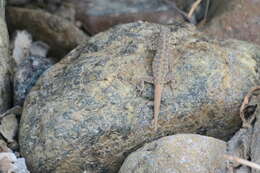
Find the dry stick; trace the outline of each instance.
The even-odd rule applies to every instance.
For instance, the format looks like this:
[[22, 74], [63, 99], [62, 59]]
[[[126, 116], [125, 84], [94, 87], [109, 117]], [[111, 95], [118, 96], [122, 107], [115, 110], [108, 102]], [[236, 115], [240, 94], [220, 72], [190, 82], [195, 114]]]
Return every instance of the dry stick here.
[[[244, 112], [245, 109], [249, 103], [252, 97], [256, 91], [260, 90], [260, 86], [257, 86], [249, 91], [249, 93], [245, 96], [242, 104], [240, 108], [240, 118], [242, 119], [243, 123], [243, 127], [251, 127], [251, 125], [253, 118], [248, 122], [247, 121], [245, 117]], [[260, 165], [257, 164], [253, 162], [251, 162], [247, 160], [237, 157], [224, 154], [224, 158], [230, 161], [236, 162], [250, 167], [256, 169], [260, 170]]]
[[209, 8], [210, 0], [207, 0], [206, 8], [204, 16], [204, 19], [202, 20], [206, 21], [207, 19]]
[[224, 158], [231, 161], [235, 161], [236, 162], [250, 167], [256, 169], [260, 170], [260, 165], [250, 161], [243, 159], [242, 159], [238, 157], [228, 155], [224, 155]]
[[206, 0], [207, 1], [206, 6], [206, 7], [203, 20], [201, 21], [199, 25], [202, 26], [207, 22], [208, 13], [209, 9], [210, 0]]
[[240, 108], [240, 117], [243, 123], [243, 127], [251, 127], [251, 125], [250, 125], [253, 120], [253, 118], [250, 119], [248, 123], [247, 121], [244, 114], [244, 110], [249, 103], [254, 93], [255, 92], [259, 90], [260, 90], [260, 86], [258, 86], [254, 88], [249, 91], [249, 93], [245, 96], [242, 104]]
[[183, 11], [177, 7], [175, 3], [169, 0], [163, 0], [163, 2], [164, 2], [172, 8], [176, 10], [176, 11], [182, 15], [182, 17], [185, 17], [183, 18], [187, 20], [191, 23], [192, 23], [194, 22], [190, 19], [192, 18], [189, 18], [187, 14]]
[[191, 8], [188, 14], [188, 17], [191, 18], [194, 12], [197, 8], [199, 4], [200, 4], [202, 0], [197, 0], [197, 1], [193, 3]]

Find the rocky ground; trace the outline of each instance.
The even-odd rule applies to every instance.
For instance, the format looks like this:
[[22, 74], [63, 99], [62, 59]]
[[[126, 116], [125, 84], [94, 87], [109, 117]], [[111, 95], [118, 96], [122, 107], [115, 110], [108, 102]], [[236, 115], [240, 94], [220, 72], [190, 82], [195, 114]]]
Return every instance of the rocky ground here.
[[[259, 72], [260, 62], [259, 30], [260, 24], [260, 1], [234, 0], [227, 1], [221, 0], [196, 0], [142, 0], [138, 1], [126, 0], [80, 0], [76, 2], [72, 0], [9, 0], [6, 5], [0, 0], [0, 114], [0, 171], [21, 173], [32, 172], [46, 172], [69, 173], [73, 172], [100, 173], [111, 172], [130, 173], [174, 173], [209, 173], [259, 173], [260, 155], [259, 133], [260, 128], [258, 99], [260, 80]], [[157, 132], [152, 128], [153, 112], [154, 84], [145, 83], [141, 91], [141, 81], [147, 76], [153, 76], [152, 63], [156, 51], [150, 49], [151, 39], [160, 32], [161, 27], [168, 27], [174, 40], [174, 49], [170, 57], [173, 64], [170, 69], [173, 74], [172, 83], [165, 84], [163, 89]]]

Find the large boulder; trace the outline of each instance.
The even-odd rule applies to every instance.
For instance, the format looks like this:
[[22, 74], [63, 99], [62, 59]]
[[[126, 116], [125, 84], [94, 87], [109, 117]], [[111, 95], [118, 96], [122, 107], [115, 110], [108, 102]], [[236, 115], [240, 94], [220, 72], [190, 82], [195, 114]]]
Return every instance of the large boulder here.
[[11, 63], [9, 55], [9, 40], [8, 33], [5, 21], [5, 15], [4, 10], [5, 12], [4, 4], [2, 4], [6, 1], [1, 1], [0, 4], [0, 113], [2, 113], [6, 111], [11, 105], [11, 98], [12, 98], [11, 94], [10, 77], [10, 63]]
[[20, 124], [19, 139], [21, 152], [33, 172], [81, 172], [85, 170], [91, 172], [115, 172], [119, 170], [120, 166], [127, 154], [136, 149], [145, 143], [161, 137], [177, 133], [191, 132], [198, 133], [225, 139], [230, 137], [240, 126], [239, 107], [244, 96], [251, 87], [259, 84], [259, 72], [258, 74], [260, 52], [258, 47], [245, 42], [232, 40], [224, 41], [212, 40], [200, 34], [191, 26], [178, 23], [170, 27], [173, 33], [191, 33], [176, 42], [174, 54], [175, 60], [172, 70], [174, 74], [173, 89], [167, 83], [163, 92], [161, 110], [159, 116], [159, 125], [157, 133], [151, 126], [151, 122], [153, 118], [153, 105], [148, 103], [153, 101], [154, 85], [145, 83], [144, 91], [140, 93], [137, 87], [143, 77], [152, 75], [151, 66], [154, 52], [147, 49], [152, 35], [159, 32], [159, 28], [157, 24], [138, 22], [115, 27], [108, 31], [92, 37], [87, 44], [81, 45], [68, 54], [64, 59], [44, 73], [39, 79], [26, 98]]
[[145, 146], [130, 154], [124, 162], [119, 172], [120, 173], [185, 173], [224, 173], [226, 168], [226, 164], [223, 156], [226, 151], [226, 142], [210, 137], [192, 134], [179, 134], [176, 135], [165, 137], [145, 145]]

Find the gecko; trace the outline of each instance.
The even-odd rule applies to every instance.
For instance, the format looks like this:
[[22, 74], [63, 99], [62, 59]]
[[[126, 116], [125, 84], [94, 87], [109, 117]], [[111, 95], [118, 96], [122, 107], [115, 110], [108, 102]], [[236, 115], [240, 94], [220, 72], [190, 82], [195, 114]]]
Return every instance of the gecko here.
[[156, 37], [151, 40], [152, 46], [151, 44], [150, 48], [156, 51], [152, 64], [152, 68], [153, 76], [150, 76], [143, 79], [142, 84], [144, 84], [144, 81], [150, 83], [154, 84], [155, 87], [154, 92], [154, 116], [153, 118], [154, 130], [157, 131], [158, 125], [158, 118], [160, 110], [161, 100], [164, 85], [172, 80], [171, 68], [171, 64], [170, 60], [172, 55], [173, 57], [171, 43], [170, 44], [171, 39], [170, 37], [171, 33], [170, 28], [161, 26], [160, 28], [160, 32], [156, 35]]

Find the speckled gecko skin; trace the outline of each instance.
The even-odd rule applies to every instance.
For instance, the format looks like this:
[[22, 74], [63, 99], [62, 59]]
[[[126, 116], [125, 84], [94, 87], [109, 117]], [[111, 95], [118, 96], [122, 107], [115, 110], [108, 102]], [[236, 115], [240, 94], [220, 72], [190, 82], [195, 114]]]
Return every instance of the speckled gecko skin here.
[[160, 105], [163, 88], [164, 84], [169, 82], [172, 78], [170, 77], [172, 76], [170, 72], [170, 56], [172, 56], [171, 39], [171, 33], [170, 28], [160, 26], [160, 30], [159, 34], [152, 39], [152, 44], [151, 49], [157, 50], [156, 51], [156, 52], [152, 65], [153, 76], [143, 80], [147, 81], [145, 82], [153, 83], [155, 87], [154, 94], [154, 117], [153, 122], [155, 131], [157, 131], [158, 125], [158, 118], [160, 110]]
[[160, 112], [160, 108], [163, 89], [164, 88], [164, 84], [171, 82], [171, 88], [173, 88], [173, 84], [172, 82], [174, 78], [174, 76], [171, 70], [173, 66], [173, 61], [175, 61], [180, 57], [175, 57], [174, 50], [176, 45], [181, 44], [181, 40], [183, 39], [192, 33], [192, 29], [184, 29], [182, 26], [176, 27], [172, 32], [170, 27], [164, 26], [160, 25], [162, 26], [159, 26], [159, 33], [154, 34], [151, 39], [151, 44], [150, 42], [149, 48], [156, 51], [156, 53], [153, 60], [152, 65], [153, 76], [151, 77], [147, 77], [143, 79], [144, 81], [149, 83], [153, 83], [155, 87], [154, 92], [154, 117], [153, 122], [154, 126], [154, 130], [157, 131], [158, 127], [158, 117]]

